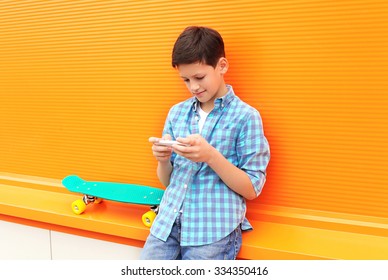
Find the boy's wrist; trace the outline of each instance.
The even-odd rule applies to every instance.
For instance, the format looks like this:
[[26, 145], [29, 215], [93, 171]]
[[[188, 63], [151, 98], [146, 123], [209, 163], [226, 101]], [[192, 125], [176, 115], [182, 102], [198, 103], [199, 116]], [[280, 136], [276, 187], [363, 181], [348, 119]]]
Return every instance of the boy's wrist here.
[[205, 161], [207, 165], [212, 166], [216, 160], [217, 154], [219, 154], [218, 150], [214, 148], [214, 147], [210, 145], [211, 148], [209, 150], [208, 157], [206, 161]]
[[170, 159], [166, 160], [164, 160], [162, 161], [158, 160], [159, 165], [163, 166], [163, 167], [171, 165], [170, 164]]

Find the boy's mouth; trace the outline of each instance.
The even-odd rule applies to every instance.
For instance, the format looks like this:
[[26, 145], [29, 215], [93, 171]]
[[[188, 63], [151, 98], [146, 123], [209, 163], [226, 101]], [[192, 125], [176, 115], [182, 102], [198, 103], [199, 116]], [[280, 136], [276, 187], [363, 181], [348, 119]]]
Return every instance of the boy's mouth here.
[[199, 97], [204, 93], [206, 92], [204, 91], [200, 91], [202, 92], [193, 93], [194, 96]]

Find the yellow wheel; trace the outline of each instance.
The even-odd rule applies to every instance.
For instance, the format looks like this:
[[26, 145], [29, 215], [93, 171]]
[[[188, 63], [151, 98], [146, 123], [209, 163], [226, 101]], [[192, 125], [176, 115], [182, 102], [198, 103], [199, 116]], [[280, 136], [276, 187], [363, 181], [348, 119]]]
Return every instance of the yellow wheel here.
[[153, 211], [149, 211], [144, 214], [143, 213], [142, 220], [144, 225], [148, 227], [152, 227], [151, 226], [156, 216], [156, 213]]
[[98, 204], [102, 202], [104, 200], [100, 198], [96, 198], [94, 201], [94, 204]]
[[78, 215], [82, 214], [85, 210], [86, 209], [86, 205], [82, 199], [79, 199], [75, 201], [72, 204], [72, 209], [74, 213]]

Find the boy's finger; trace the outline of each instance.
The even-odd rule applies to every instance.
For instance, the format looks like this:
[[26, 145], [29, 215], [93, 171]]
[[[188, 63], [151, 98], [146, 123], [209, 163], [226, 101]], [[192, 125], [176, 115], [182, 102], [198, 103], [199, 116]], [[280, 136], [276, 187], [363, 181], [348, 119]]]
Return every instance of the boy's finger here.
[[164, 134], [166, 135], [163, 135], [162, 139], [165, 140], [172, 140], [172, 139], [171, 135], [168, 134]]
[[201, 137], [196, 135], [195, 135], [191, 135], [185, 138], [178, 137], [177, 140], [177, 141], [187, 145], [190, 146], [192, 146], [196, 144], [198, 139]]
[[154, 143], [155, 143], [159, 142], [160, 138], [154, 137], [150, 137], [149, 140], [149, 142]]

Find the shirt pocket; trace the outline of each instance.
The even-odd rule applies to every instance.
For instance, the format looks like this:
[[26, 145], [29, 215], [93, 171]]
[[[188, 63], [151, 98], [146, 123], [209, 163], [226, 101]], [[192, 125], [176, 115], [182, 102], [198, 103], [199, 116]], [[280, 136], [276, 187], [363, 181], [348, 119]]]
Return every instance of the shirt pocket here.
[[223, 133], [219, 133], [213, 136], [213, 138], [211, 142], [212, 146], [216, 148], [223, 156], [233, 163], [237, 157], [236, 144], [237, 138], [232, 134], [225, 131]]

